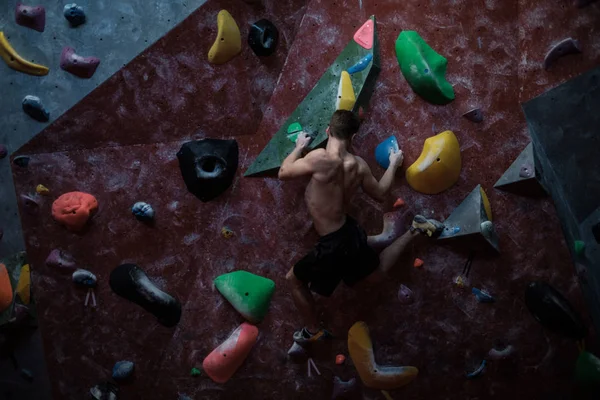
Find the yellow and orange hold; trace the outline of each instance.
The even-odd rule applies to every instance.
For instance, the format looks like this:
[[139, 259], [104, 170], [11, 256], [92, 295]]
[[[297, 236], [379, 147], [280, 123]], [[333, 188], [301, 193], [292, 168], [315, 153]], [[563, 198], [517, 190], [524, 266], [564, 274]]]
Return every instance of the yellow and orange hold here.
[[344, 110], [351, 111], [355, 105], [356, 99], [355, 93], [352, 84], [350, 74], [346, 71], [342, 71], [340, 77], [338, 89], [338, 93], [336, 101], [336, 110]]
[[17, 71], [25, 73], [30, 75], [43, 76], [48, 74], [49, 68], [45, 67], [45, 66], [33, 63], [26, 60], [18, 54], [10, 44], [2, 31], [0, 31], [0, 56], [6, 63], [9, 67]]
[[20, 299], [23, 304], [29, 305], [30, 301], [31, 291], [31, 283], [30, 268], [29, 264], [26, 264], [21, 267], [20, 275], [16, 289], [16, 292]]
[[208, 53], [208, 62], [215, 64], [223, 64], [229, 61], [241, 52], [241, 36], [239, 28], [232, 16], [227, 10], [221, 10], [217, 16], [217, 36], [214, 43]]

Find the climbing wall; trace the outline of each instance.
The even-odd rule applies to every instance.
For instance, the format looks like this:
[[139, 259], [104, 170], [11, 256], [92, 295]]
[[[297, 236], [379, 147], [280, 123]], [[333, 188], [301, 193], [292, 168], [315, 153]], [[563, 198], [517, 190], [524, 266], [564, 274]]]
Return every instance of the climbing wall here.
[[[136, 362], [136, 381], [122, 388], [122, 399], [168, 399], [184, 393], [194, 399], [329, 399], [334, 374], [348, 380], [357, 373], [351, 365], [334, 366], [334, 354], [346, 352], [346, 331], [359, 319], [369, 324], [378, 364], [413, 365], [421, 370], [415, 381], [390, 395], [402, 399], [449, 398], [509, 398], [518, 386], [518, 398], [569, 398], [574, 394], [571, 378], [577, 351], [573, 343], [544, 331], [530, 316], [522, 301], [525, 285], [534, 278], [550, 281], [581, 311], [585, 308], [551, 200], [528, 199], [493, 190], [493, 184], [530, 141], [519, 104], [600, 62], [600, 37], [597, 33], [600, 8], [597, 3], [579, 11], [566, 1], [510, 2], [487, 0], [475, 6], [464, 0], [444, 5], [439, 2], [353, 1], [274, 1], [252, 6], [237, 0], [212, 0], [108, 80], [16, 153], [32, 157], [28, 168], [13, 167], [17, 194], [28, 194], [41, 182], [51, 189], [53, 197], [43, 198], [37, 215], [21, 213], [51, 378], [56, 399], [80, 399], [95, 384], [108, 378], [113, 362], [126, 358]], [[496, 304], [479, 304], [471, 293], [452, 284], [467, 259], [467, 254], [444, 246], [414, 247], [385, 284], [368, 292], [356, 292], [340, 286], [330, 300], [318, 299], [327, 325], [337, 336], [332, 349], [315, 357], [323, 376], [306, 378], [306, 365], [294, 365], [285, 358], [293, 331], [301, 327], [284, 279], [285, 273], [317, 240], [303, 202], [303, 183], [283, 183], [273, 178], [241, 178], [246, 170], [371, 14], [377, 18], [382, 68], [355, 147], [379, 177], [384, 172], [375, 163], [373, 150], [380, 141], [395, 133], [409, 165], [418, 157], [425, 138], [451, 128], [461, 144], [463, 168], [457, 184], [441, 194], [429, 196], [411, 191], [400, 172], [390, 198], [404, 197], [408, 217], [416, 212], [443, 219], [479, 184], [486, 190], [493, 209], [501, 254], [495, 257], [474, 256], [469, 277], [470, 283], [495, 295]], [[229, 383], [216, 384], [206, 376], [192, 377], [188, 373], [240, 325], [243, 319], [221, 296], [212, 284], [215, 277], [239, 268], [271, 279], [277, 284], [269, 312], [259, 325], [258, 343]], [[204, 137], [237, 138], [240, 150], [240, 164], [232, 188], [215, 200], [204, 204], [185, 189], [175, 154], [186, 140]], [[447, 79], [454, 87], [457, 99], [445, 107], [431, 105], [416, 95], [400, 74], [393, 45], [401, 30], [416, 30], [437, 51], [448, 59]], [[248, 23], [269, 17], [280, 29], [281, 46], [275, 57], [259, 61], [244, 44], [242, 54], [223, 66], [208, 65], [205, 57], [214, 38], [216, 15], [221, 8], [229, 9], [246, 38]], [[178, 297], [183, 306], [181, 322], [174, 328], [161, 327], [153, 316], [112, 293], [107, 284], [111, 269], [128, 261], [142, 266], [160, 288]], [[101, 209], [84, 235], [69, 233], [50, 219], [51, 201], [59, 195], [75, 189], [95, 194]], [[43, 265], [52, 248], [63, 248], [98, 277], [98, 308], [83, 307], [85, 293], [71, 285], [70, 279]], [[380, 205], [359, 194], [350, 210], [371, 234], [381, 231], [381, 213], [390, 210], [390, 202]], [[585, 53], [560, 60], [547, 73], [541, 66], [548, 45], [571, 35], [579, 35]], [[475, 368], [498, 339], [517, 349], [509, 360], [489, 363], [483, 377], [468, 381], [464, 375]], [[151, 202], [157, 213], [155, 226], [141, 225], [129, 212], [135, 201]], [[460, 116], [476, 106], [484, 109], [485, 119], [478, 125]], [[413, 290], [414, 302], [407, 304], [396, 296], [401, 283]], [[411, 267], [414, 256], [426, 261], [421, 269]], [[228, 240], [220, 234], [224, 225], [235, 233]], [[365, 389], [365, 398], [380, 398], [380, 393]]]

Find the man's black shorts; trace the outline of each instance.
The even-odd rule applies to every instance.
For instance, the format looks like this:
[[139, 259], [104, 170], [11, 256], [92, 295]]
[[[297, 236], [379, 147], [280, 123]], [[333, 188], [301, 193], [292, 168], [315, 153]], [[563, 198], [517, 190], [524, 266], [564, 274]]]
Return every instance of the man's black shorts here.
[[347, 216], [345, 224], [338, 230], [320, 238], [314, 249], [297, 263], [294, 267], [294, 275], [301, 281], [307, 284], [312, 291], [324, 296], [330, 296], [342, 279], [347, 286], [352, 286], [372, 273], [379, 265], [379, 258], [377, 254], [367, 243], [367, 237], [365, 232], [352, 217]]

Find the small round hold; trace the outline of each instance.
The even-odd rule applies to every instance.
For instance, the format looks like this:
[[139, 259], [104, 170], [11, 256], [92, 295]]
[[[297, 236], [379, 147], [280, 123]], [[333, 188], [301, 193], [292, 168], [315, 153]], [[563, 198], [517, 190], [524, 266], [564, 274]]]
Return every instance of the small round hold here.
[[68, 20], [70, 24], [74, 27], [81, 25], [86, 22], [86, 16], [84, 11], [82, 7], [74, 3], [64, 5], [63, 13], [64, 17]]
[[50, 194], [50, 190], [48, 188], [41, 184], [38, 184], [36, 187], [36, 192], [41, 195], [46, 196]]
[[97, 279], [95, 275], [89, 271], [82, 269], [77, 269], [74, 273], [73, 271], [72, 279], [75, 284], [83, 286], [89, 288], [95, 288], [97, 285]]
[[405, 304], [405, 305], [413, 303], [414, 299], [413, 293], [411, 289], [410, 289], [406, 286], [402, 284], [399, 289], [398, 292], [397, 297], [401, 304]]
[[527, 163], [522, 165], [519, 172], [519, 176], [522, 178], [530, 178], [532, 177], [534, 172], [534, 168], [531, 164]]
[[248, 38], [248, 44], [255, 54], [259, 56], [269, 56], [275, 52], [278, 42], [279, 34], [278, 30], [272, 22], [266, 19], [262, 19], [251, 25]]
[[338, 365], [342, 365], [345, 362], [346, 358], [343, 354], [338, 354], [335, 359], [335, 363]]
[[135, 364], [130, 361], [117, 361], [113, 367], [112, 372], [112, 378], [117, 381], [124, 381], [129, 379], [133, 375]]
[[227, 239], [231, 238], [234, 234], [234, 232], [229, 228], [225, 226], [223, 228], [222, 226], [221, 232], [222, 236]]
[[26, 156], [18, 156], [13, 159], [13, 163], [18, 166], [24, 168], [28, 166], [30, 159], [30, 157]]
[[483, 221], [480, 226], [482, 235], [487, 239], [490, 240], [493, 238], [494, 234], [494, 227], [492, 222], [490, 221]]
[[143, 221], [149, 221], [154, 220], [155, 212], [151, 205], [147, 203], [143, 202], [136, 202], [132, 207], [132, 213], [138, 220]]
[[1, 159], [5, 158], [8, 154], [8, 151], [5, 145], [1, 144], [0, 145], [0, 159]]

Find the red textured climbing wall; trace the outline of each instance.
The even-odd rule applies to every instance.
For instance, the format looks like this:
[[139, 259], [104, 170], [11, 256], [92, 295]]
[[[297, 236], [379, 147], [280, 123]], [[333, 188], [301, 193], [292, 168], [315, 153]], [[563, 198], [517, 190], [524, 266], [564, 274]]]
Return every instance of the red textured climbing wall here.
[[[329, 399], [333, 373], [347, 379], [356, 374], [352, 365], [334, 366], [334, 354], [346, 351], [346, 331], [357, 319], [370, 325], [379, 363], [418, 366], [421, 375], [414, 382], [391, 395], [402, 399], [527, 398], [574, 398], [571, 376], [577, 353], [575, 345], [543, 330], [527, 312], [521, 295], [528, 280], [545, 279], [562, 291], [580, 310], [584, 306], [551, 201], [527, 199], [495, 191], [492, 185], [529, 141], [520, 103], [600, 63], [599, 3], [578, 11], [567, 1], [508, 2], [499, 0], [398, 2], [393, 0], [313, 1], [267, 1], [264, 8], [234, 0], [212, 0], [79, 103], [17, 153], [32, 156], [28, 169], [14, 169], [17, 194], [30, 193], [39, 182], [51, 188], [54, 197], [72, 189], [95, 194], [101, 209], [87, 233], [70, 234], [50, 219], [51, 198], [44, 199], [38, 216], [22, 215], [49, 369], [56, 399], [82, 399], [89, 387], [107, 378], [115, 360], [135, 360], [137, 380], [123, 389], [123, 399], [171, 399], [183, 392], [194, 399]], [[303, 183], [282, 183], [274, 179], [240, 178], [248, 166], [369, 15], [377, 15], [383, 69], [355, 148], [381, 176], [372, 154], [375, 144], [394, 132], [406, 154], [406, 167], [419, 156], [424, 138], [450, 128], [460, 140], [464, 165], [458, 184], [443, 194], [430, 197], [413, 192], [399, 173], [391, 198], [404, 197], [409, 211], [445, 218], [479, 182], [489, 195], [503, 254], [494, 259], [475, 258], [470, 276], [472, 285], [490, 290], [499, 300], [493, 305], [478, 304], [470, 293], [453, 287], [451, 279], [461, 271], [467, 255], [442, 247], [414, 247], [386, 285], [364, 294], [339, 287], [331, 300], [319, 301], [325, 321], [340, 338], [317, 361], [323, 377], [307, 379], [305, 365], [296, 366], [285, 360], [293, 331], [300, 327], [284, 278], [285, 271], [317, 240], [303, 204]], [[259, 326], [260, 339], [244, 365], [227, 385], [217, 385], [205, 376], [193, 379], [188, 372], [243, 321], [212, 286], [213, 277], [239, 268], [272, 278], [278, 286], [268, 315]], [[232, 188], [214, 202], [202, 203], [184, 189], [175, 154], [184, 141], [202, 137], [236, 137], [240, 147], [240, 167]], [[401, 30], [416, 30], [436, 50], [448, 58], [448, 79], [454, 86], [457, 100], [443, 107], [429, 105], [413, 93], [398, 70], [393, 43]], [[244, 44], [243, 54], [225, 66], [210, 66], [205, 58], [214, 36], [216, 14], [221, 7], [230, 10], [246, 36], [248, 23], [264, 17], [272, 19], [280, 29], [283, 45], [276, 58], [259, 61]], [[183, 304], [182, 320], [176, 328], [161, 327], [151, 315], [111, 293], [107, 283], [111, 269], [124, 262], [136, 262], [165, 290], [177, 296]], [[83, 308], [84, 293], [71, 286], [70, 279], [43, 266], [47, 254], [56, 246], [74, 254], [80, 266], [94, 272], [99, 278], [98, 309]], [[490, 363], [484, 377], [469, 382], [463, 375], [472, 360], [483, 358], [497, 338], [516, 347], [516, 355], [508, 361]], [[581, 40], [585, 53], [560, 60], [548, 73], [540, 67], [548, 45], [570, 35]], [[351, 210], [372, 234], [381, 229], [381, 215], [391, 204], [380, 205], [359, 194]], [[150, 202], [157, 211], [156, 225], [151, 228], [134, 220], [129, 207], [137, 200]], [[401, 282], [411, 288], [417, 297], [412, 305], [401, 305], [396, 296]], [[475, 105], [484, 108], [485, 122], [475, 125], [460, 116]], [[220, 228], [227, 224], [236, 234], [229, 240], [220, 236]], [[422, 269], [413, 269], [410, 261], [417, 256], [426, 262]], [[381, 398], [377, 392], [365, 390], [365, 398]]]

